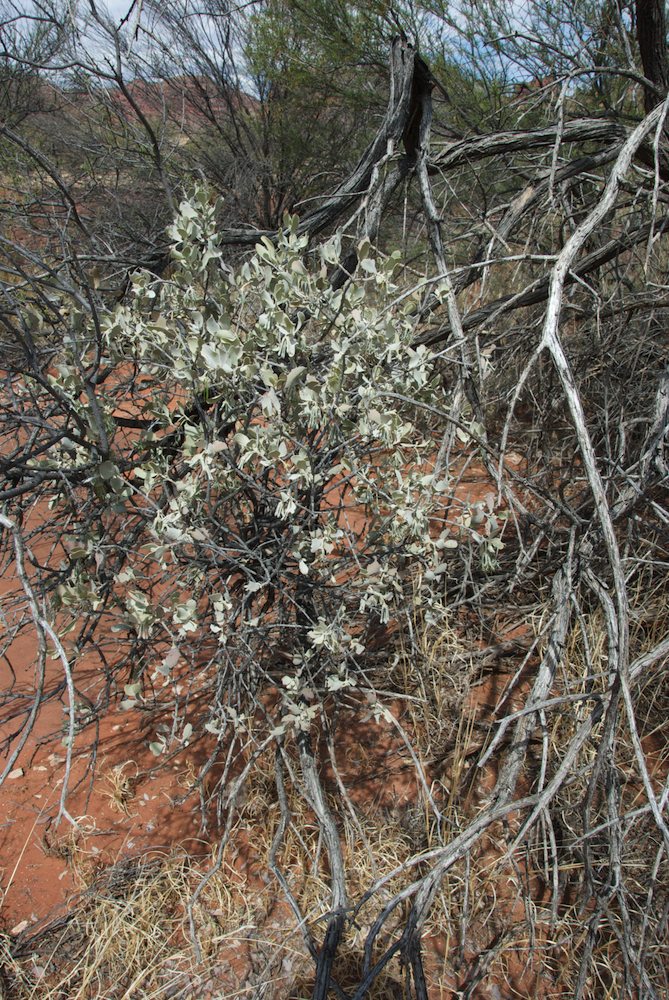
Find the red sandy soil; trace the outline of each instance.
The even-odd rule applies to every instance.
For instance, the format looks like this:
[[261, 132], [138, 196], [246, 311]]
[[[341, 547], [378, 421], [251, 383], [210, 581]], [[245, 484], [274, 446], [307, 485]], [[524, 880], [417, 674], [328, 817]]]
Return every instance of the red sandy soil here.
[[[65, 903], [75, 887], [68, 862], [74, 846], [105, 863], [152, 848], [186, 843], [191, 854], [201, 853], [205, 846], [198, 841], [199, 817], [194, 814], [195, 800], [175, 808], [175, 803], [187, 790], [178, 783], [184, 781], [185, 761], [176, 759], [172, 766], [156, 768], [157, 762], [140, 730], [140, 713], [115, 707], [95, 725], [91, 725], [76, 736], [66, 806], [70, 819], [63, 817], [57, 824], [67, 751], [61, 740], [69, 725], [65, 699], [52, 698], [43, 704], [29, 738], [11, 773], [0, 788], [0, 927], [11, 930], [26, 921], [40, 920]], [[35, 689], [36, 637], [29, 628], [13, 640], [0, 663], [0, 686], [30, 698]], [[94, 693], [98, 685], [95, 660], [86, 658], [76, 666], [78, 688]], [[62, 681], [62, 665], [48, 655], [46, 665], [46, 690]], [[24, 716], [8, 722], [7, 711], [0, 721], [0, 741], [17, 732]], [[17, 591], [20, 582], [12, 572], [0, 579], [0, 599]], [[57, 558], [63, 554], [40, 551], [39, 542], [32, 550], [36, 559]]]
[[[98, 734], [93, 726], [78, 735], [66, 806], [70, 819], [64, 818], [56, 825], [65, 764], [65, 749], [59, 742], [40, 742], [62, 723], [61, 705], [49, 704], [35, 726], [28, 748], [0, 790], [0, 845], [2, 900], [0, 904], [0, 919], [5, 928], [12, 929], [25, 920], [34, 921], [63, 906], [75, 888], [69, 863], [73, 848], [104, 864], [151, 849], [167, 848], [180, 843], [195, 857], [208, 849], [199, 836], [200, 819], [196, 800], [192, 795], [186, 804], [178, 802], [187, 790], [187, 770], [184, 760], [156, 769], [156, 760], [138, 733], [136, 713], [113, 709], [101, 722]], [[91, 769], [92, 745], [97, 735], [98, 747], [95, 781]], [[19, 650], [13, 649], [13, 663], [17, 665]]]

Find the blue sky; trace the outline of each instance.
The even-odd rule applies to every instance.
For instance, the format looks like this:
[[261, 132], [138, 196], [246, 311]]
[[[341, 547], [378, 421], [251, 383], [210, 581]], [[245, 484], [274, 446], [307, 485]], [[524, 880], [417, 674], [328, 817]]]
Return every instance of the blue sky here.
[[108, 0], [104, 5], [107, 9], [109, 13], [115, 20], [119, 20], [126, 15], [131, 6], [132, 0]]

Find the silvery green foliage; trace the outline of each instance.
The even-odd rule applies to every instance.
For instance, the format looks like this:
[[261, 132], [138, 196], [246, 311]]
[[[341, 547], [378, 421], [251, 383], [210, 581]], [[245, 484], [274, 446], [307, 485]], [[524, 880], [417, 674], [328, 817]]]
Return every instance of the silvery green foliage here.
[[[216, 230], [217, 207], [202, 187], [182, 204], [171, 231], [174, 264], [167, 280], [137, 274], [128, 301], [102, 320], [104, 350], [145, 425], [131, 433], [114, 427], [112, 402], [104, 414], [112, 449], [94, 475], [101, 499], [123, 522], [132, 544], [114, 581], [124, 629], [152, 643], [168, 641], [170, 652], [152, 666], [154, 683], [170, 685], [181, 661], [202, 668], [194, 688], [208, 687], [206, 728], [220, 734], [232, 720], [238, 727], [255, 691], [272, 681], [283, 692], [281, 726], [307, 727], [323, 697], [358, 685], [369, 647], [385, 624], [400, 619], [416, 602], [432, 621], [444, 614], [445, 578], [458, 529], [447, 518], [449, 479], [432, 471], [441, 432], [434, 414], [443, 394], [430, 350], [414, 346], [414, 320], [392, 279], [397, 260], [382, 258], [361, 244], [359, 273], [344, 289], [332, 290], [326, 269], [340, 260], [337, 238], [311, 253], [293, 218], [276, 245], [263, 238], [253, 257], [234, 269], [223, 263]], [[82, 571], [60, 593], [64, 604], [95, 600], [93, 576], [85, 571], [97, 542], [78, 540]]]

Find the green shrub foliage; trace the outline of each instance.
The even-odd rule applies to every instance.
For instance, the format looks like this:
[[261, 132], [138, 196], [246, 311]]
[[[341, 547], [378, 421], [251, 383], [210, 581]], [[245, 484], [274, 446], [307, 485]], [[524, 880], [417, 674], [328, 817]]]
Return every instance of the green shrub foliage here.
[[[151, 745], [157, 753], [198, 726], [220, 735], [232, 721], [239, 727], [262, 686], [277, 685], [282, 694], [277, 729], [307, 728], [325, 696], [361, 684], [370, 645], [417, 606], [433, 622], [443, 617], [449, 565], [471, 520], [461, 507], [453, 507], [447, 470], [438, 469], [437, 454], [448, 421], [439, 408], [442, 391], [436, 361], [429, 349], [415, 345], [415, 301], [394, 285], [395, 257], [379, 257], [368, 244], [359, 245], [359, 273], [343, 288], [333, 290], [327, 272], [339, 264], [339, 237], [312, 252], [292, 217], [276, 245], [263, 238], [252, 257], [234, 268], [224, 262], [216, 233], [219, 207], [202, 186], [182, 202], [171, 230], [173, 265], [167, 278], [137, 272], [125, 302], [95, 318], [74, 308], [68, 320], [72, 334], [51, 383], [65, 399], [69, 437], [60, 441], [58, 455], [38, 460], [43, 470], [55, 464], [80, 495], [68, 538], [69, 563], [57, 587], [56, 604], [72, 629], [84, 614], [108, 619], [134, 671], [125, 691], [128, 707], [147, 697], [147, 686], [175, 686], [186, 670], [192, 695], [204, 693], [205, 712], [187, 715]], [[87, 392], [85, 373], [96, 357], [105, 371], [103, 391]], [[52, 507], [72, 506], [72, 488], [56, 488]]]

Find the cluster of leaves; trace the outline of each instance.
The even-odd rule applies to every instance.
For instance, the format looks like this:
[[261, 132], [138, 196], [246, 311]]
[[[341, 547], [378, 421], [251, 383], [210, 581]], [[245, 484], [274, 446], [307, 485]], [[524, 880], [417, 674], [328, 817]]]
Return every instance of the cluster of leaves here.
[[[200, 723], [219, 736], [232, 720], [238, 728], [260, 686], [277, 683], [284, 694], [278, 727], [307, 728], [324, 696], [361, 683], [368, 646], [417, 603], [432, 622], [443, 617], [449, 566], [463, 532], [479, 539], [462, 506], [454, 507], [448, 478], [435, 461], [448, 416], [438, 409], [442, 391], [436, 359], [426, 346], [414, 346], [416, 316], [393, 282], [397, 257], [380, 258], [366, 241], [358, 247], [359, 273], [345, 288], [333, 289], [327, 274], [341, 260], [338, 236], [311, 254], [292, 217], [276, 244], [263, 238], [252, 257], [234, 269], [223, 262], [217, 229], [217, 205], [202, 186], [181, 204], [171, 231], [173, 265], [166, 280], [137, 272], [126, 302], [92, 317], [75, 305], [69, 316], [70, 334], [56, 371], [47, 377], [45, 392], [63, 396], [68, 414], [55, 447], [31, 460], [35, 472], [71, 484], [56, 490], [51, 502], [58, 520], [70, 509], [69, 560], [59, 578], [55, 599], [74, 629], [83, 616], [107, 616], [107, 626], [144, 650], [142, 666], [126, 689], [128, 706], [141, 699], [150, 675], [158, 687], [174, 684], [186, 662], [207, 688]], [[88, 392], [85, 373], [96, 357], [104, 372], [104, 392]], [[174, 734], [188, 740], [194, 729], [184, 715]], [[170, 742], [164, 735], [153, 746], [158, 753]], [[72, 514], [72, 488], [80, 497]]]

